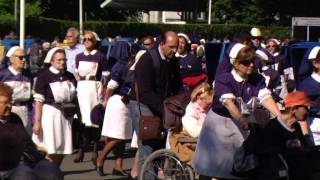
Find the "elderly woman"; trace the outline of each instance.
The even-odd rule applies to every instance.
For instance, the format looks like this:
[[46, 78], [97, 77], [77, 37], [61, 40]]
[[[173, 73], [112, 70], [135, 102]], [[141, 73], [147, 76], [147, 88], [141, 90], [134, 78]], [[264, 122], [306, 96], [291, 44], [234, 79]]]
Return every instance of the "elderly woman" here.
[[[32, 141], [30, 137], [23, 126], [20, 118], [15, 113], [11, 113], [11, 99], [13, 91], [9, 86], [2, 82], [0, 82], [0, 152], [1, 156], [0, 161], [0, 179], [17, 179], [32, 180], [37, 179], [42, 180], [44, 179], [49, 180], [54, 179], [56, 180], [63, 179], [63, 175], [57, 166], [53, 163], [43, 159], [43, 155], [40, 155]], [[34, 162], [31, 167], [30, 165], [24, 161], [20, 160], [24, 153], [35, 155], [39, 157], [38, 162]]]
[[184, 85], [190, 87], [195, 87], [199, 82], [204, 81], [207, 79], [206, 75], [202, 72], [202, 68], [201, 63], [194, 55], [189, 52], [191, 42], [189, 38], [186, 34], [182, 33], [178, 33], [179, 40], [179, 44], [176, 56], [179, 60], [180, 70], [180, 77], [182, 78], [183, 82]]
[[309, 53], [308, 58], [309, 62], [309, 66], [312, 67], [313, 70], [310, 75], [299, 84], [298, 89], [305, 92], [310, 99], [316, 102], [316, 106], [312, 107], [309, 116], [308, 120], [310, 125], [310, 129], [312, 134], [315, 145], [320, 145], [320, 113], [319, 115], [320, 107], [320, 46], [315, 46]]
[[102, 95], [104, 84], [102, 83], [104, 79], [110, 74], [107, 70], [107, 61], [105, 57], [102, 53], [97, 50], [97, 41], [100, 40], [96, 33], [92, 31], [85, 31], [83, 41], [85, 48], [85, 52], [81, 53], [76, 56], [76, 71], [78, 83], [77, 86], [77, 93], [81, 115], [82, 121], [85, 126], [80, 144], [79, 150], [77, 156], [74, 160], [74, 162], [82, 162], [84, 155], [84, 149], [92, 140], [94, 143], [92, 155], [92, 161], [95, 165], [98, 152], [97, 148], [100, 137], [100, 133], [99, 126], [92, 123], [90, 118], [90, 114], [93, 107], [102, 102]]
[[277, 116], [281, 114], [275, 102], [272, 98], [270, 92], [266, 87], [264, 79], [261, 75], [253, 73], [254, 68], [255, 52], [249, 47], [239, 43], [236, 43], [231, 49], [229, 53], [230, 61], [233, 67], [231, 72], [225, 73], [215, 79], [215, 88], [214, 86], [215, 95], [213, 101], [212, 109], [209, 111], [200, 133], [194, 159], [194, 163], [195, 171], [199, 174], [206, 177], [211, 177], [227, 179], [237, 179], [231, 173], [233, 162], [233, 157], [236, 151], [242, 144], [248, 133], [248, 119], [237, 105], [238, 100], [248, 104], [257, 98], [263, 106]]
[[71, 131], [72, 119], [73, 117], [68, 115], [65, 110], [65, 104], [73, 101], [76, 91], [76, 81], [74, 77], [71, 73], [66, 71], [66, 58], [65, 51], [62, 49], [57, 47], [52, 49], [48, 53], [48, 55], [51, 60], [51, 64], [50, 68], [43, 71], [37, 76], [37, 80], [35, 86], [34, 103], [35, 101], [35, 120], [33, 130], [33, 141], [40, 147], [45, 149], [48, 153], [48, 157], [58, 165], [60, 165], [65, 154], [72, 154], [73, 149], [72, 146], [72, 135]]
[[0, 71], [0, 81], [5, 83], [10, 86], [13, 90], [12, 101], [12, 112], [16, 113], [22, 120], [24, 126], [29, 134], [31, 134], [32, 130], [29, 106], [31, 98], [31, 78], [26, 74], [24, 70], [24, 66], [26, 62], [24, 50], [17, 46], [13, 46], [7, 53], [6, 56], [10, 58], [10, 63], [9, 67], [5, 69]]

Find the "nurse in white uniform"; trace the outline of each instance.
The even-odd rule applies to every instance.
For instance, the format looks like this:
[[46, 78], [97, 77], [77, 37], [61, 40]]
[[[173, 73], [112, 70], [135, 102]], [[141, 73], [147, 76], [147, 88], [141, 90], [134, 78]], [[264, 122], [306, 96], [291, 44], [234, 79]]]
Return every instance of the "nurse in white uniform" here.
[[0, 81], [5, 83], [10, 86], [13, 90], [12, 101], [12, 112], [17, 114], [21, 119], [25, 128], [26, 128], [27, 132], [31, 135], [32, 130], [30, 110], [29, 108], [31, 97], [31, 78], [27, 76], [24, 70], [24, 66], [26, 62], [24, 50], [18, 46], [14, 46], [10, 48], [6, 55], [10, 60], [10, 66], [5, 69], [0, 71]]
[[35, 101], [35, 121], [33, 129], [33, 134], [32, 138], [37, 146], [47, 151], [49, 160], [50, 159], [58, 165], [60, 165], [65, 154], [72, 154], [73, 150], [72, 145], [72, 129], [71, 129], [73, 114], [68, 114], [64, 105], [73, 101], [76, 94], [76, 81], [74, 77], [70, 72], [66, 71], [66, 60], [65, 51], [60, 48], [54, 48], [48, 52], [47, 58], [51, 59], [51, 64], [50, 68], [43, 71], [37, 76], [37, 80], [35, 86], [34, 103]]

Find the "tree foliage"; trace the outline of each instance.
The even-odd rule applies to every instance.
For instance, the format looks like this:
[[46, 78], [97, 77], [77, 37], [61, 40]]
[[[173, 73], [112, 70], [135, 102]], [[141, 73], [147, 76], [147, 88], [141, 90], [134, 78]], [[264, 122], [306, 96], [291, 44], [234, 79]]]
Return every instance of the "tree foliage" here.
[[[26, 0], [25, 9], [26, 17], [37, 17], [41, 15], [43, 11], [40, 5], [42, 5], [41, 4], [40, 0]], [[14, 13], [15, 1], [13, 0], [0, 0], [0, 14], [3, 15], [12, 15], [13, 17]], [[20, 1], [18, 0], [17, 2], [18, 12], [20, 7], [19, 4]]]
[[320, 3], [319, 0], [303, 0], [305, 1], [297, 0], [214, 0], [213, 3], [213, 10], [214, 14], [221, 22], [226, 23], [245, 23], [249, 24], [270, 25], [291, 25], [291, 18], [295, 16], [314, 17], [320, 17], [320, 12], [318, 9]]

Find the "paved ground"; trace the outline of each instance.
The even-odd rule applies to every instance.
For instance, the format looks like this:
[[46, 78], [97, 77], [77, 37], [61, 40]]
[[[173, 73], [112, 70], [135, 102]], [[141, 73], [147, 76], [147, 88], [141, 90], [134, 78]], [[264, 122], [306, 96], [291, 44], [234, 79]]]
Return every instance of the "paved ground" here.
[[[107, 175], [102, 177], [97, 174], [91, 161], [91, 153], [87, 152], [84, 158], [84, 162], [80, 163], [74, 163], [73, 160], [76, 154], [72, 155], [66, 156], [61, 166], [61, 170], [62, 170], [65, 176], [64, 177], [65, 180], [123, 180], [128, 179], [127, 177], [117, 176], [115, 176], [111, 175], [113, 167], [114, 167], [114, 157], [112, 153], [108, 156], [104, 164], [104, 171]], [[132, 165], [135, 153], [135, 150], [130, 148], [127, 146], [125, 154], [125, 158], [123, 163], [123, 167], [125, 171], [129, 173]]]

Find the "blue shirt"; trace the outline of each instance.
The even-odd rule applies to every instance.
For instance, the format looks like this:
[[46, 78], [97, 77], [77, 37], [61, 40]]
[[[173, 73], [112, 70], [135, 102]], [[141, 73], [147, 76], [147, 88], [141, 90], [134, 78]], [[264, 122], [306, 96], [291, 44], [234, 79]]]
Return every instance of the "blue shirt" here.
[[75, 74], [75, 61], [76, 55], [77, 55], [84, 52], [85, 48], [83, 44], [77, 43], [79, 44], [77, 44], [72, 48], [69, 47], [65, 48], [66, 55], [67, 61], [67, 70], [73, 74]]

